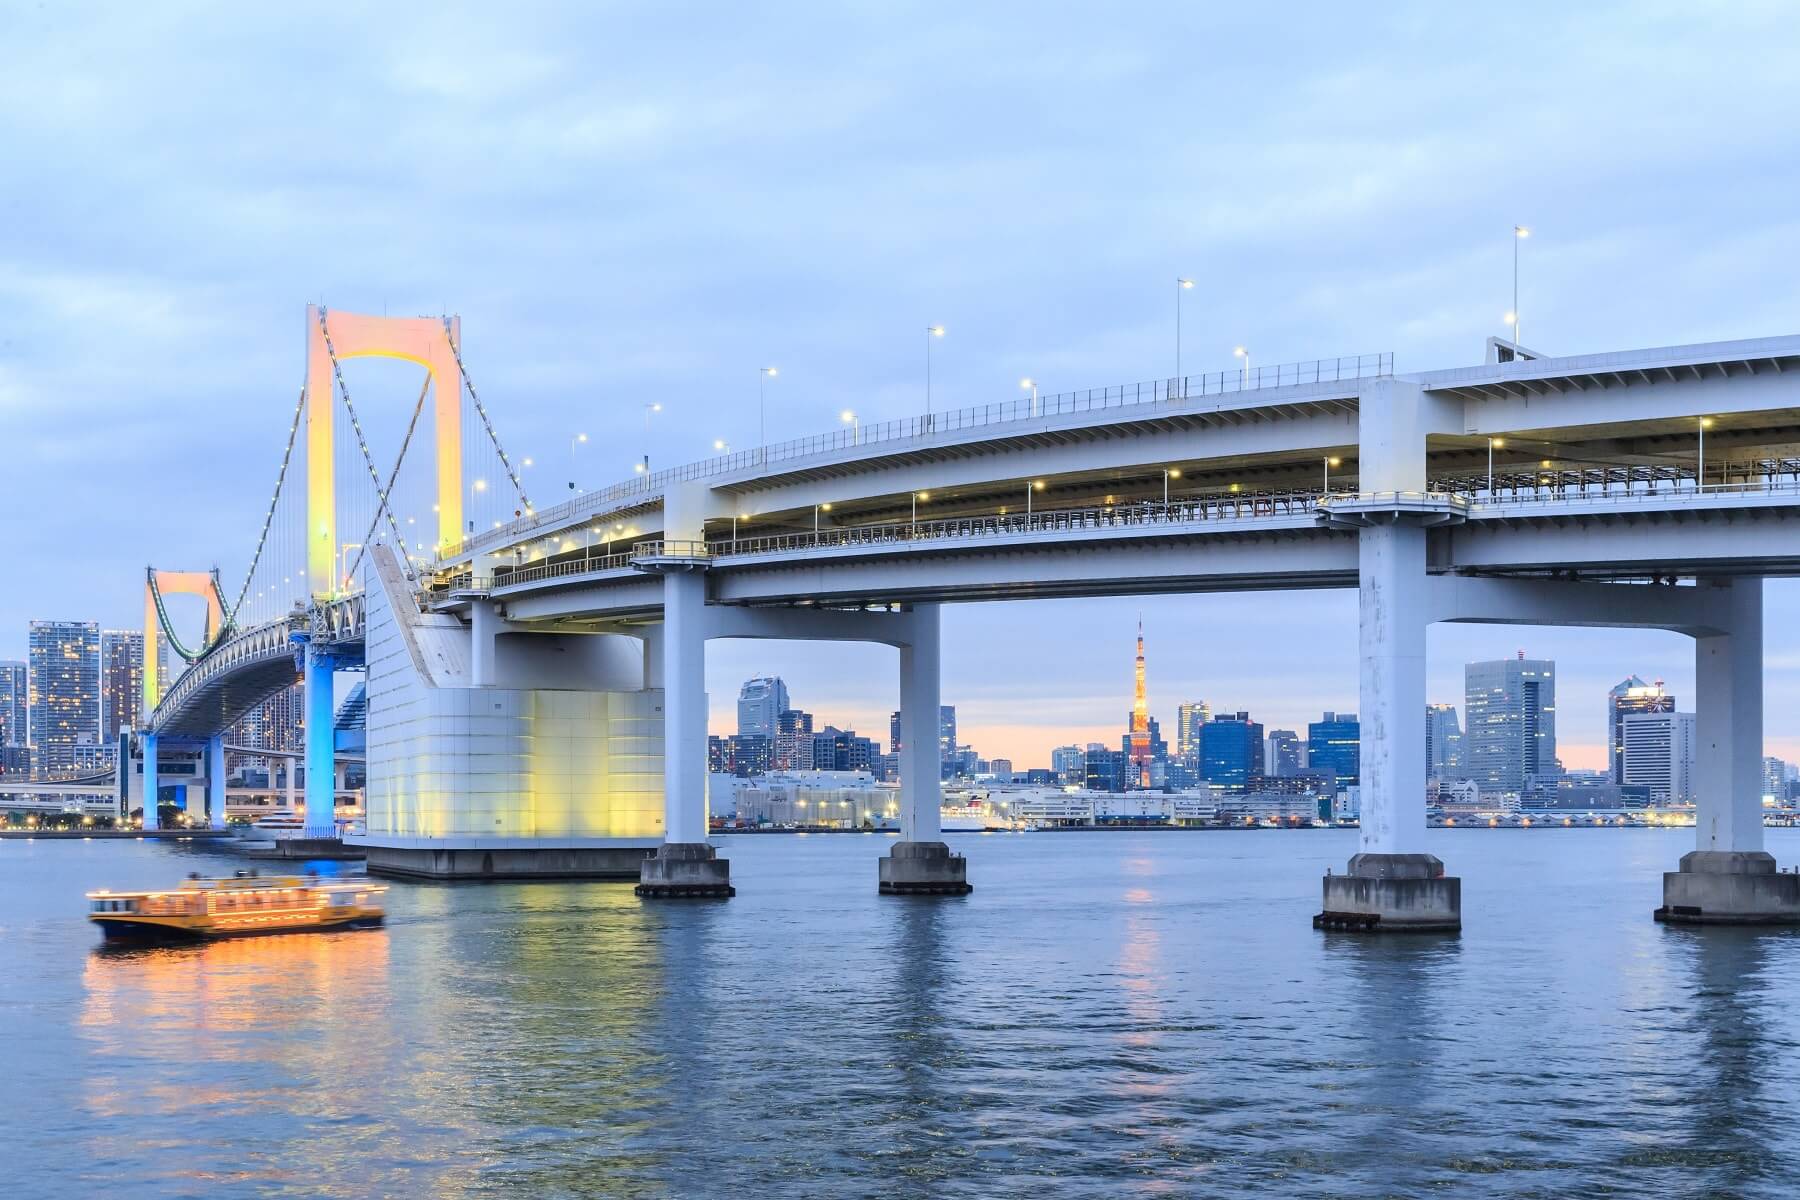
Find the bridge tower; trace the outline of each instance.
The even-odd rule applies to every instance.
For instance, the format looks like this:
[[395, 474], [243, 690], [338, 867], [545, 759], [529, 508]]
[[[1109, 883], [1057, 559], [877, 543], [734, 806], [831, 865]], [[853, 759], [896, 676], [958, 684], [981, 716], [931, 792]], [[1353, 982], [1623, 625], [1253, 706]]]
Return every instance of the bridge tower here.
[[306, 569], [313, 596], [329, 599], [344, 590], [337, 560], [334, 391], [339, 385], [337, 364], [351, 357], [386, 357], [418, 363], [429, 371], [435, 429], [437, 550], [463, 540], [463, 454], [461, 420], [460, 318], [400, 318], [350, 313], [307, 306], [307, 350], [304, 409], [307, 456], [306, 511]]

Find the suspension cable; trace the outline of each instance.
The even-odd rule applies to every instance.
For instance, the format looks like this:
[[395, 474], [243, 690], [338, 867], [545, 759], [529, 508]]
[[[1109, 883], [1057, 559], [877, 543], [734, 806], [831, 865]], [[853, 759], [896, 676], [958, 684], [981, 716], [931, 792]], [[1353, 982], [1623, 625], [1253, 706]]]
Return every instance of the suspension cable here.
[[447, 317], [442, 319], [446, 337], [459, 371], [463, 383], [468, 389], [475, 408], [499, 458], [513, 485], [527, 514], [533, 511], [520, 479], [505, 451], [471, 380], [454, 339], [450, 337], [450, 323]]
[[283, 489], [302, 418], [306, 396], [306, 386], [303, 381], [296, 404], [287, 444], [281, 460], [275, 488], [252, 559], [235, 602], [224, 614], [219, 635], [222, 640], [226, 630], [235, 626], [238, 613], [242, 606], [261, 559]]
[[396, 544], [404, 546], [404, 542], [396, 520], [388, 504], [387, 492], [382, 487], [379, 473], [367, 444], [342, 374], [328, 327], [326, 309], [321, 305], [318, 310], [318, 318], [327, 351], [330, 358], [337, 387], [350, 418], [357, 442], [377, 493], [377, 506], [373, 525], [385, 514]]
[[[428, 371], [403, 441], [388, 479], [385, 495], [391, 495], [398, 475], [416, 429], [431, 382], [431, 377]], [[356, 558], [346, 573], [347, 578], [353, 578], [367, 552], [382, 514], [379, 510], [372, 519]], [[407, 580], [416, 580], [413, 564], [403, 540], [398, 544]], [[387, 506], [384, 498], [381, 505]]]

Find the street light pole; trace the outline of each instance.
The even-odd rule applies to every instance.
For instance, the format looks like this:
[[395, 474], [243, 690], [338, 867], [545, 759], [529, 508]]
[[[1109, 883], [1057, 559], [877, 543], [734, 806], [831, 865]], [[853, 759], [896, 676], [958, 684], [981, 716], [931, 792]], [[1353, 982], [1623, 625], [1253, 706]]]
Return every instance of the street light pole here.
[[926, 356], [927, 360], [926, 383], [927, 415], [931, 415], [932, 409], [932, 339], [944, 336], [945, 330], [942, 325], [933, 325], [926, 328]]
[[765, 385], [767, 380], [778, 375], [778, 369], [772, 366], [759, 368], [759, 433], [758, 444], [766, 446]]
[[1034, 418], [1038, 413], [1038, 385], [1033, 377], [1021, 378], [1020, 385], [1022, 389], [1028, 389], [1030, 393], [1030, 402], [1029, 415]]
[[648, 476], [650, 459], [649, 452], [649, 440], [651, 429], [650, 423], [652, 414], [662, 410], [661, 402], [652, 402], [644, 405], [644, 420], [646, 437], [643, 458], [643, 472]]
[[1706, 429], [1712, 424], [1712, 419], [1708, 417], [1701, 417], [1698, 422], [1697, 491], [1703, 491], [1705, 486], [1704, 475], [1704, 437]]
[[1243, 361], [1240, 390], [1248, 390], [1248, 372], [1250, 368], [1250, 355], [1246, 347], [1238, 346], [1233, 351], [1234, 357], [1240, 357]]
[[1519, 243], [1530, 235], [1526, 227], [1515, 224], [1513, 228], [1514, 235], [1513, 250], [1513, 305], [1511, 314], [1512, 320], [1512, 335], [1515, 346], [1520, 343], [1520, 318], [1518, 294], [1519, 268]]
[[1177, 276], [1175, 293], [1176, 305], [1176, 315], [1175, 376], [1184, 399], [1186, 395], [1186, 386], [1182, 371], [1182, 293], [1194, 287], [1192, 280]]
[[587, 443], [588, 435], [583, 432], [575, 435], [570, 442], [570, 479], [568, 485], [570, 490], [574, 491], [578, 490], [574, 476], [577, 472], [576, 462], [577, 458], [577, 445]]
[[1488, 498], [1491, 503], [1494, 496], [1494, 448], [1504, 446], [1504, 439], [1489, 436], [1487, 440], [1488, 458]]

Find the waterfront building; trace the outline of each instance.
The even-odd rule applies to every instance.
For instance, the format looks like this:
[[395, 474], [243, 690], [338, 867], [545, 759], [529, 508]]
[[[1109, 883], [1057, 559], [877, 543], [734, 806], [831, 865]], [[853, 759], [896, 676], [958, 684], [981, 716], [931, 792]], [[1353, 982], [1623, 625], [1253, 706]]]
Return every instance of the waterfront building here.
[[779, 714], [790, 708], [788, 693], [784, 682], [779, 677], [760, 677], [748, 680], [741, 687], [737, 703], [737, 732], [741, 735], [760, 735], [771, 739], [776, 735]]
[[1634, 674], [1609, 690], [1607, 700], [1608, 758], [1610, 778], [1616, 783], [1625, 782], [1624, 761], [1625, 757], [1624, 724], [1629, 715], [1635, 713], [1671, 713], [1675, 711], [1675, 697], [1665, 689], [1661, 680], [1649, 685]]
[[1466, 664], [1465, 671], [1465, 728], [1463, 742], [1467, 772], [1487, 792], [1522, 792], [1529, 777], [1556, 773], [1555, 662], [1527, 659], [1521, 650], [1516, 658]]
[[1064, 783], [1084, 783], [1086, 775], [1086, 751], [1079, 746], [1069, 745], [1055, 748], [1051, 752], [1051, 771], [1057, 781]]
[[1765, 799], [1784, 801], [1788, 795], [1788, 781], [1792, 767], [1779, 757], [1764, 757], [1763, 762], [1763, 792]]
[[29, 709], [29, 693], [28, 670], [26, 663], [19, 661], [0, 661], [0, 746], [27, 744], [29, 739], [28, 713]]
[[1217, 714], [1201, 728], [1200, 778], [1211, 784], [1242, 789], [1251, 776], [1263, 774], [1263, 726], [1252, 720], [1247, 712]]
[[811, 740], [811, 769], [820, 770], [853, 771], [869, 773], [880, 751], [872, 739], [858, 736], [854, 730], [842, 730], [828, 725], [824, 730], [813, 734]]
[[1356, 714], [1325, 711], [1320, 721], [1310, 723], [1308, 727], [1308, 768], [1315, 772], [1329, 770], [1339, 785], [1360, 784], [1360, 725]]
[[708, 741], [709, 770], [714, 773], [743, 777], [759, 776], [769, 772], [773, 743], [768, 736], [760, 734], [735, 734], [724, 737], [710, 735]]
[[1650, 789], [1647, 785], [1613, 782], [1606, 771], [1585, 777], [1556, 774], [1531, 777], [1517, 799], [1519, 811], [1572, 810], [1615, 810], [1627, 808], [1644, 808], [1652, 802]]
[[1270, 777], [1299, 776], [1302, 766], [1301, 754], [1303, 743], [1294, 730], [1275, 730], [1269, 732], [1265, 740], [1265, 771]]
[[1426, 723], [1426, 779], [1454, 780], [1467, 777], [1463, 749], [1463, 738], [1456, 707], [1449, 704], [1436, 703], [1427, 705], [1425, 717]]
[[29, 628], [29, 741], [35, 750], [34, 764], [39, 775], [51, 775], [72, 770], [75, 757], [74, 747], [85, 738], [91, 744], [99, 741], [101, 726], [99, 629], [95, 622], [31, 621]]
[[[773, 755], [773, 769], [781, 771], [812, 770], [812, 738], [814, 731], [814, 715], [800, 710], [787, 709], [778, 714]], [[892, 753], [899, 754], [897, 734]]]
[[1696, 799], [1693, 786], [1695, 755], [1695, 714], [1653, 710], [1626, 712], [1621, 723], [1619, 766], [1622, 778], [1612, 782], [1646, 787], [1650, 804], [1692, 805]]
[[998, 780], [1004, 782], [1010, 782], [1013, 774], [1013, 765], [1010, 760], [1002, 758], [994, 758], [988, 763], [987, 772]]
[[100, 634], [101, 735], [109, 742], [123, 729], [128, 730], [138, 727], [143, 698], [144, 636], [141, 631], [106, 630]]
[[1200, 751], [1200, 738], [1201, 728], [1211, 717], [1210, 705], [1204, 701], [1181, 704], [1178, 709], [1176, 755], [1184, 760], [1197, 761]]

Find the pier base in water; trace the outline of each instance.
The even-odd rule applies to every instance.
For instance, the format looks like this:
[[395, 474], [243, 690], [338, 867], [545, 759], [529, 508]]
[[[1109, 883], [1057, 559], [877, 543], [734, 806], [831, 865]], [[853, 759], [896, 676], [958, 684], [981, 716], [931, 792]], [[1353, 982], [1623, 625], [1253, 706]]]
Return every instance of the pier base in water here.
[[962, 855], [952, 854], [946, 844], [940, 841], [920, 842], [901, 841], [895, 844], [888, 855], [879, 859], [879, 892], [885, 895], [966, 895], [974, 890], [967, 880], [967, 862]]
[[1323, 910], [1312, 919], [1314, 928], [1363, 932], [1452, 932], [1460, 930], [1460, 878], [1445, 876], [1442, 861], [1430, 854], [1358, 854], [1350, 860], [1348, 874], [1323, 877]]
[[713, 847], [706, 843], [665, 843], [655, 854], [643, 860], [636, 894], [641, 897], [666, 898], [724, 898], [736, 895], [729, 879], [729, 859], [718, 858]]
[[1696, 851], [1683, 855], [1678, 871], [1664, 873], [1664, 903], [1653, 914], [1656, 921], [1677, 924], [1782, 925], [1800, 924], [1800, 873], [1779, 873], [1773, 856], [1763, 851]]

